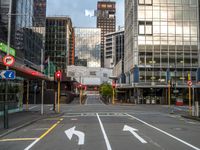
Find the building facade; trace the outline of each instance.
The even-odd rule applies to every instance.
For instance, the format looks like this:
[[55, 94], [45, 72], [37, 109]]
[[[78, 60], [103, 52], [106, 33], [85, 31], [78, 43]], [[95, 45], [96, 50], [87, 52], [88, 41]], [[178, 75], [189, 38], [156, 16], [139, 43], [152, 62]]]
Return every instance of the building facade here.
[[105, 34], [109, 33], [110, 32], [115, 32], [116, 28], [116, 9], [115, 2], [113, 1], [98, 1], [97, 6], [97, 28], [101, 28], [101, 67], [104, 67], [104, 48]]
[[115, 32], [109, 33], [105, 35], [105, 42], [104, 49], [105, 47], [104, 54], [104, 67], [107, 68], [113, 68], [124, 56], [124, 31], [119, 31]]
[[172, 92], [172, 97], [176, 95], [176, 98], [180, 96], [185, 99], [188, 99], [186, 94], [187, 92], [188, 73], [190, 75], [193, 83], [196, 84], [196, 72], [199, 65], [198, 58], [199, 60], [199, 4], [198, 0], [190, 0], [182, 1], [170, 0], [166, 1], [158, 0], [125, 0], [125, 41], [124, 64], [124, 69], [126, 76], [126, 82], [130, 89], [134, 87], [139, 90], [136, 92], [130, 91], [128, 95], [143, 95], [145, 96], [150, 95], [153, 97], [158, 96], [162, 102], [167, 102], [164, 98], [166, 94], [166, 90], [169, 83], [174, 90], [178, 89], [180, 94], [176, 94]]
[[[47, 60], [49, 56], [50, 61], [56, 66], [56, 70], [61, 70], [64, 72], [66, 72], [67, 66], [70, 62], [71, 63], [72, 58], [69, 58], [69, 56], [73, 57], [73, 53], [71, 56], [71, 54], [73, 50], [73, 30], [71, 18], [67, 17], [47, 17], [46, 24], [46, 39], [45, 48], [46, 46], [45, 53], [45, 57]], [[70, 56], [69, 54], [70, 52]]]
[[[15, 56], [15, 61], [14, 65], [9, 68], [16, 72], [16, 79], [11, 81], [8, 86], [8, 94], [9, 92], [8, 101], [9, 101], [8, 106], [10, 112], [18, 111], [23, 109], [23, 99], [24, 94], [25, 80], [36, 78], [39, 76], [43, 77], [41, 66], [42, 62], [41, 58], [44, 47], [44, 37], [46, 13], [46, 0], [36, 0], [38, 1], [32, 0], [27, 1], [21, 0], [0, 0], [0, 69], [6, 69], [2, 62], [1, 58], [5, 56], [7, 52], [8, 24], [8, 18], [9, 6], [12, 1], [12, 11], [11, 22], [10, 51], [10, 55]], [[2, 106], [5, 95], [5, 79], [0, 81], [0, 115], [2, 114], [3, 104]], [[43, 14], [38, 20], [39, 16], [35, 15], [35, 10], [38, 10], [41, 5], [40, 12], [43, 12]], [[34, 23], [36, 19], [38, 23]]]
[[101, 33], [101, 29], [99, 28], [75, 28], [75, 65], [79, 66], [94, 67], [100, 67], [100, 55]]

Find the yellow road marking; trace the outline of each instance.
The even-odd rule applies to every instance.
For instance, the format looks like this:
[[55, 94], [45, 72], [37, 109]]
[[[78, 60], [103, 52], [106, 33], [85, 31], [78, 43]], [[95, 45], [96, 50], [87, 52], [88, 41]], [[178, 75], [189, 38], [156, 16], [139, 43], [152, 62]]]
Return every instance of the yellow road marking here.
[[27, 147], [23, 150], [29, 150], [30, 149], [38, 142], [43, 138], [57, 126], [63, 119], [62, 117], [59, 121], [58, 121], [53, 125], [44, 133], [38, 138]]
[[38, 138], [15, 138], [11, 139], [1, 139], [0, 142], [4, 142], [15, 141], [27, 141], [36, 140]]

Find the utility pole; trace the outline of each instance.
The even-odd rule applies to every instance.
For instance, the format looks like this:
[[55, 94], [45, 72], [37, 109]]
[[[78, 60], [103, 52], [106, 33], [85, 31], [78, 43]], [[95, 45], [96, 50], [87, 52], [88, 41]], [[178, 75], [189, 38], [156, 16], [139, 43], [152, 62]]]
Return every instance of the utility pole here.
[[[5, 93], [4, 108], [4, 128], [7, 129], [9, 128], [8, 121], [8, 82], [9, 81], [5, 80]], [[7, 55], [11, 54], [10, 53], [10, 44], [11, 28], [11, 21], [12, 5], [12, 0], [10, 0], [9, 8], [8, 17], [8, 28], [7, 43]], [[10, 67], [6, 66], [6, 70], [9, 70], [9, 68]]]

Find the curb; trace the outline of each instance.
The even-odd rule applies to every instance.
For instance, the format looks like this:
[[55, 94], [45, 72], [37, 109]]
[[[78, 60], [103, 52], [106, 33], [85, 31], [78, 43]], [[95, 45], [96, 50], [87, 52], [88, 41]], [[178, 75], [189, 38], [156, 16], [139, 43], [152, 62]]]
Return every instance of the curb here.
[[200, 121], [200, 118], [191, 116], [183, 115], [181, 115], [181, 117], [193, 120]]
[[43, 119], [50, 118], [59, 117], [65, 114], [63, 113], [59, 114], [58, 114], [54, 116], [43, 116], [45, 117], [42, 116], [41, 118], [33, 120], [18, 126], [19, 127], [11, 128], [13, 129], [9, 129], [4, 133], [0, 134], [0, 138], [1, 138], [9, 134], [18, 130], [31, 124]]

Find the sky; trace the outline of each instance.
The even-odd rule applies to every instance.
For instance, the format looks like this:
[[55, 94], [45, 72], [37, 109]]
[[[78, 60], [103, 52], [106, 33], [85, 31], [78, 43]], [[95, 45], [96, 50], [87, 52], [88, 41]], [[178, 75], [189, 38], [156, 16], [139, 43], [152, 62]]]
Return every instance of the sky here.
[[[47, 16], [67, 16], [71, 17], [72, 21], [74, 27], [96, 27], [96, 17], [92, 17], [93, 13], [92, 12], [97, 9], [97, 1], [99, 0], [47, 0]], [[116, 11], [117, 9], [116, 16], [116, 23], [117, 23], [116, 27], [120, 26], [124, 26], [124, 0], [114, 0], [116, 3]]]

